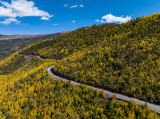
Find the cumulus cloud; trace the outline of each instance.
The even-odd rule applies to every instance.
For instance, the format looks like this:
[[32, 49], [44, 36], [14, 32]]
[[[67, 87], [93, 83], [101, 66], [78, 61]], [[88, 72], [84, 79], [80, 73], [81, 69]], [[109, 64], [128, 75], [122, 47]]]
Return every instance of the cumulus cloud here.
[[33, 1], [21, 0], [12, 0], [11, 3], [5, 2], [0, 0], [0, 4], [3, 6], [0, 6], [0, 17], [9, 17], [13, 18], [20, 17], [27, 17], [32, 16], [37, 17], [41, 17], [41, 20], [48, 20], [52, 17], [54, 16], [49, 14], [49, 13], [42, 10], [39, 10], [38, 7], [36, 7], [34, 2]]
[[8, 8], [4, 8], [3, 6], [0, 6], [0, 17], [16, 17], [16, 14], [12, 12], [12, 9]]
[[21, 22], [14, 18], [6, 18], [5, 21], [0, 22], [2, 24], [11, 24], [13, 22], [17, 24], [19, 24]]
[[71, 22], [75, 23], [77, 21], [74, 20]]
[[131, 20], [131, 16], [122, 17], [124, 16], [118, 17], [111, 14], [108, 14], [104, 16], [100, 19], [102, 20], [97, 20], [99, 19], [95, 20], [96, 22], [107, 23], [115, 23], [116, 22], [121, 23], [125, 23]]
[[51, 18], [44, 16], [40, 18], [42, 19], [40, 20], [49, 20]]

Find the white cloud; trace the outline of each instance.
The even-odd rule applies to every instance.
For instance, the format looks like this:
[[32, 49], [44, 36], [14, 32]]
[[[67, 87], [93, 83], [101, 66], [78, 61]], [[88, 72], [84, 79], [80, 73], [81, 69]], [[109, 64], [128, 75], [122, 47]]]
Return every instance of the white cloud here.
[[115, 23], [113, 22], [125, 23], [131, 20], [131, 16], [122, 17], [124, 16], [118, 17], [111, 14], [108, 14], [104, 16], [100, 19], [102, 20], [97, 20], [99, 19], [95, 20], [96, 22], [107, 23]]
[[106, 23], [106, 21], [97, 19], [98, 20], [93, 20], [96, 22]]
[[41, 17], [41, 20], [49, 20], [49, 18], [45, 16]]
[[64, 4], [64, 7], [68, 7], [68, 4]]
[[83, 8], [84, 6], [81, 4], [82, 5], [78, 5]]
[[15, 16], [17, 15], [12, 13], [12, 9], [8, 8], [4, 8], [3, 6], [0, 6], [0, 17], [17, 17]]
[[130, 19], [131, 21], [131, 16], [127, 16], [123, 18], [123, 16], [120, 17], [114, 16], [112, 14], [108, 14], [102, 17], [102, 20], [103, 18], [106, 22], [110, 23], [117, 22], [124, 23], [129, 21]]
[[69, 8], [75, 8], [79, 7], [83, 8], [84, 7], [81, 3], [81, 5], [73, 5]]
[[19, 24], [21, 22], [14, 18], [8, 18], [6, 19], [5, 20], [5, 21], [0, 22], [2, 24], [11, 24], [13, 22], [17, 24]]
[[74, 8], [78, 7], [78, 5], [73, 5], [69, 8]]
[[32, 16], [37, 17], [41, 17], [41, 20], [48, 20], [52, 17], [54, 16], [49, 14], [49, 13], [42, 10], [39, 10], [38, 7], [36, 7], [34, 2], [33, 1], [21, 0], [12, 0], [11, 3], [5, 2], [0, 0], [0, 2], [2, 6], [0, 6], [0, 17], [9, 17], [13, 18], [20, 17], [27, 17]]
[[60, 24], [58, 24], [53, 24], [53, 26], [56, 26]]
[[77, 21], [74, 20], [71, 22], [75, 23]]
[[97, 20], [93, 20], [96, 22], [100, 22], [100, 20], [98, 18]]

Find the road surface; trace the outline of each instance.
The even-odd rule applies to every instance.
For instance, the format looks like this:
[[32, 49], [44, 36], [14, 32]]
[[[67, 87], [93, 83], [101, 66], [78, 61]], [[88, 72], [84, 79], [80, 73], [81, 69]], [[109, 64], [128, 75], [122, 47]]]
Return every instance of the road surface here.
[[[145, 104], [145, 101], [140, 100], [135, 98], [129, 97], [118, 93], [114, 93], [110, 91], [105, 90], [98, 88], [93, 87], [91, 88], [105, 91], [105, 94], [112, 96], [116, 94], [117, 99], [120, 99], [126, 101], [134, 100], [136, 103], [142, 105], [140, 104]], [[56, 79], [60, 79], [66, 81], [67, 81], [69, 80], [60, 77], [56, 75], [52, 72], [53, 66], [52, 66], [47, 69], [47, 70], [50, 76], [52, 76]], [[155, 110], [156, 112], [160, 114], [160, 106], [147, 102], [147, 104], [150, 108], [151, 110]], [[81, 84], [74, 81], [70, 81], [72, 85], [73, 82], [75, 85], [81, 85]]]
[[[136, 103], [142, 105], [140, 104], [145, 104], [145, 101], [140, 100], [138, 99], [123, 95], [124, 94], [114, 93], [110, 91], [105, 90], [98, 88], [96, 88], [92, 86], [93, 89], [96, 89], [105, 91], [105, 94], [112, 96], [116, 94], [117, 99], [120, 99], [126, 101], [134, 100]], [[65, 81], [69, 81], [68, 80], [63, 78], [56, 75], [52, 72], [53, 66], [52, 66], [48, 68], [47, 69], [47, 70], [50, 76], [52, 76], [56, 79], [60, 79]], [[158, 105], [147, 102], [146, 101], [147, 105], [151, 108], [150, 109], [155, 111], [160, 114], [160, 106]], [[74, 81], [70, 81], [72, 85], [72, 83], [73, 83], [78, 86], [78, 85], [82, 85], [81, 84]], [[45, 59], [39, 56], [36, 56], [40, 59]]]

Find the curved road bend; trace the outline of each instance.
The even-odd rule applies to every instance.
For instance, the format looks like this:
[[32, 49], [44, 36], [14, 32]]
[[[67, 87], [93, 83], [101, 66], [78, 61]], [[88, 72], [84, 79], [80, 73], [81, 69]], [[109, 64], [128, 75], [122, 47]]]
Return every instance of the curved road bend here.
[[[127, 101], [134, 100], [136, 103], [142, 105], [140, 104], [145, 104], [145, 101], [142, 101], [138, 99], [129, 97], [118, 93], [113, 93], [109, 91], [105, 90], [102, 91], [105, 91], [105, 94], [112, 96], [115, 94], [116, 94], [117, 98], [122, 100]], [[47, 70], [50, 76], [53, 76], [54, 78], [64, 80], [65, 82], [69, 80], [60, 77], [56, 75], [52, 72], [53, 66], [52, 66], [47, 69]], [[147, 102], [147, 104], [150, 108], [151, 110], [155, 110], [156, 112], [160, 114], [160, 106], [158, 106], [154, 104]], [[81, 84], [74, 81], [70, 81], [72, 85], [73, 82], [75, 85], [81, 85]], [[97, 89], [97, 88], [96, 88], [92, 86], [93, 89]], [[98, 89], [99, 90], [103, 90], [99, 88]]]
[[[110, 91], [105, 90], [98, 88], [96, 88], [92, 86], [93, 89], [96, 89], [105, 91], [105, 94], [112, 96], [116, 94], [117, 98], [122, 100], [127, 101], [134, 100], [136, 103], [142, 105], [140, 104], [145, 104], [145, 101], [140, 100], [138, 99], [123, 95], [118, 93], [114, 93]], [[52, 72], [53, 66], [52, 66], [47, 69], [47, 70], [50, 76], [52, 76], [56, 79], [60, 79], [65, 81], [69, 81], [68, 80], [63, 78], [56, 75]], [[151, 110], [155, 110], [156, 112], [160, 114], [160, 106], [158, 105], [157, 105], [147, 102], [147, 104], [150, 108]], [[72, 85], [72, 83], [73, 83], [78, 86], [78, 85], [82, 85], [81, 84], [74, 81], [70, 81]], [[45, 59], [39, 56], [36, 56], [40, 59]]]

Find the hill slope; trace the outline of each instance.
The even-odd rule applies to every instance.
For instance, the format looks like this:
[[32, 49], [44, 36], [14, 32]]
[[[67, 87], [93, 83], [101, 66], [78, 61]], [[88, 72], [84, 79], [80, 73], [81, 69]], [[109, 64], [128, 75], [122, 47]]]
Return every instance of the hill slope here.
[[49, 34], [39, 35], [0, 35], [0, 60], [4, 59], [11, 54], [12, 54], [22, 49], [27, 46], [43, 40], [48, 39], [54, 38], [64, 34], [69, 32], [60, 32], [58, 33]]
[[[56, 80], [49, 76], [47, 72], [46, 73], [46, 68], [56, 63], [52, 60], [48, 59], [49, 60], [44, 60], [34, 57], [28, 62], [23, 62], [26, 60], [24, 56], [20, 56], [15, 54], [14, 54], [1, 62], [0, 61], [0, 65], [5, 66], [9, 63], [12, 64], [12, 68], [17, 67], [7, 73], [9, 75], [0, 75], [0, 85], [1, 89], [0, 94], [0, 119], [10, 118], [8, 119], [17, 118], [43, 118], [47, 119], [52, 118], [62, 119], [67, 118], [67, 119], [94, 118], [98, 118], [102, 119], [109, 118], [119, 118], [128, 119], [128, 118], [132, 119], [136, 118], [139, 119], [143, 119], [147, 118], [152, 119], [152, 118], [159, 119], [159, 117], [155, 111], [151, 111], [147, 105], [143, 105], [139, 106], [133, 101], [128, 102], [124, 103], [107, 97], [107, 95], [104, 95], [104, 92], [98, 92], [98, 90], [94, 90], [90, 87], [89, 89], [85, 85], [77, 86], [73, 85], [75, 84], [70, 84], [70, 82], [63, 82], [59, 80]], [[25, 60], [17, 61], [21, 64], [24, 66], [17, 66], [15, 62], [18, 56]]]
[[138, 98], [144, 100], [160, 104], [160, 44], [160, 13], [135, 19], [127, 23], [121, 24], [107, 24], [78, 29], [72, 32], [51, 40], [46, 40], [32, 45], [22, 50], [21, 53], [28, 54], [37, 54], [43, 57], [46, 57], [60, 59], [54, 66], [54, 70], [63, 75], [71, 77], [80, 82], [104, 87], [112, 90], [121, 92]]

